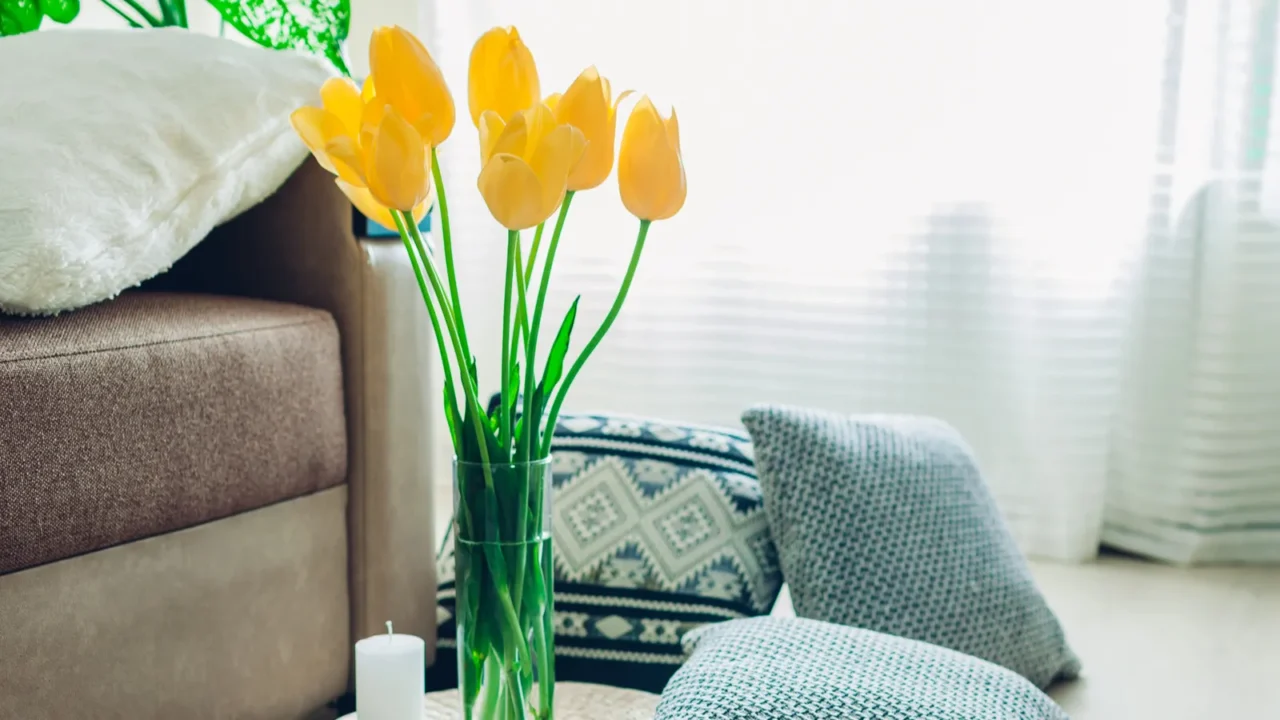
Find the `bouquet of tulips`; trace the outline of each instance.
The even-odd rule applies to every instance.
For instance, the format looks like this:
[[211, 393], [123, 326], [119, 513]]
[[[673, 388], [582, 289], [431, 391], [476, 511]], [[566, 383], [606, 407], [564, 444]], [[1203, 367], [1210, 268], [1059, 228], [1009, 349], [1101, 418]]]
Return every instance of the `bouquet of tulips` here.
[[[450, 136], [456, 120], [454, 102], [440, 70], [420, 40], [398, 26], [376, 29], [370, 44], [371, 75], [360, 89], [348, 79], [330, 79], [321, 89], [322, 108], [304, 106], [293, 114], [293, 124], [320, 164], [337, 176], [336, 183], [364, 215], [399, 230], [429, 313], [444, 371], [444, 409], [456, 455], [454, 536], [456, 549], [459, 677], [466, 718], [552, 718], [554, 678], [549, 460], [552, 430], [573, 380], [608, 331], [625, 301], [652, 221], [671, 218], [685, 203], [686, 185], [675, 113], [664, 119], [646, 96], [638, 99], [625, 126], [618, 155], [618, 187], [624, 207], [640, 221], [631, 260], [610, 310], [573, 362], [565, 368], [579, 300], [573, 301], [554, 336], [540, 373], [536, 364], [547, 290], [573, 195], [602, 185], [613, 170], [617, 107], [629, 93], [614, 96], [607, 80], [589, 67], [563, 92], [543, 97], [534, 60], [515, 28], [493, 28], [478, 39], [470, 57], [468, 97], [470, 116], [478, 131], [482, 168], [475, 183], [494, 219], [507, 229], [502, 328], [500, 403], [486, 412], [459, 294], [446, 196], [436, 150]], [[417, 224], [434, 202], [439, 208], [440, 252], [432, 251]], [[548, 241], [543, 242], [545, 224], [555, 217]], [[534, 231], [527, 251], [520, 233]]]

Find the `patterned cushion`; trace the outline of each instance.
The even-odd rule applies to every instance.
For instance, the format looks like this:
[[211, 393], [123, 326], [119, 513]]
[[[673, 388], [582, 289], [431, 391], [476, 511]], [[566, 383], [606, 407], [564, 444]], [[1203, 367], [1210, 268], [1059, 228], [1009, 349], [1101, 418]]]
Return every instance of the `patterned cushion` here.
[[[686, 631], [704, 624], [768, 613], [777, 596], [782, 578], [768, 530], [747, 436], [738, 432], [603, 415], [561, 416], [553, 440], [553, 533], [555, 571], [556, 663], [558, 680], [594, 682], [659, 692], [685, 657], [679, 640]], [[443, 547], [440, 562], [439, 659], [427, 676], [432, 688], [456, 686], [454, 561], [450, 538]]]
[[1067, 720], [1067, 716], [1054, 702], [1018, 674], [976, 658], [933, 645], [871, 631], [794, 618], [756, 618], [722, 623], [701, 629], [686, 638], [693, 657], [676, 673], [662, 694], [654, 720], [1017, 720]]
[[855, 417], [784, 407], [756, 407], [742, 417], [752, 437], [769, 523], [778, 546], [781, 565], [798, 616], [859, 627], [928, 642], [973, 655], [1016, 671], [1040, 687], [1078, 673], [1078, 661], [1065, 642], [1062, 628], [1042, 597], [979, 472], [972, 455], [958, 433], [941, 421], [914, 417]]

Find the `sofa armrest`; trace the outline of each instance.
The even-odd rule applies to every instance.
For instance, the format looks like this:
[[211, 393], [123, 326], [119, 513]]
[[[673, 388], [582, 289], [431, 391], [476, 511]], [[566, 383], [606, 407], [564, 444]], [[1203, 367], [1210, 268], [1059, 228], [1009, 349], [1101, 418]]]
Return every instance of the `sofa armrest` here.
[[429, 665], [434, 659], [436, 593], [432, 493], [432, 409], [441, 383], [433, 333], [407, 255], [398, 240], [356, 238], [352, 231], [352, 208], [325, 171], [309, 158], [272, 197], [219, 228], [151, 286], [273, 299], [326, 309], [335, 317], [341, 336], [348, 442], [351, 634], [356, 639], [385, 631], [385, 621], [393, 621], [397, 630], [426, 638]]

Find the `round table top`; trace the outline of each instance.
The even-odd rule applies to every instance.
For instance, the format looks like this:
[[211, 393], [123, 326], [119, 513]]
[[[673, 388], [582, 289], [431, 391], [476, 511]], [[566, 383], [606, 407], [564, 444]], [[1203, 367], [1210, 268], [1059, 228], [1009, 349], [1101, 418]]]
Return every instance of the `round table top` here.
[[[560, 682], [556, 684], [555, 720], [652, 720], [659, 699], [658, 695], [640, 691], [593, 684], [569, 682]], [[458, 690], [447, 690], [425, 694], [423, 720], [457, 720], [461, 715]], [[358, 720], [356, 714], [352, 713], [339, 720]]]

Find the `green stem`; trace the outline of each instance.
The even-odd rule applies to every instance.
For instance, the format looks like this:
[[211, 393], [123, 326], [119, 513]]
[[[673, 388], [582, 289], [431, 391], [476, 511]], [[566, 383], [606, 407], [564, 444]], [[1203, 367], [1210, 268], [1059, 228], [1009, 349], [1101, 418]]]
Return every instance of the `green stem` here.
[[509, 389], [511, 374], [510, 358], [511, 330], [512, 273], [518, 270], [514, 267], [516, 246], [519, 242], [519, 232], [515, 230], [508, 230], [507, 251], [504, 276], [504, 299], [502, 329], [501, 379], [499, 416], [500, 422], [500, 440], [505, 456], [504, 462], [509, 462], [511, 453], [511, 430], [508, 404], [511, 400]]
[[538, 676], [540, 717], [549, 720], [552, 716], [554, 685], [554, 660], [552, 651], [547, 639], [547, 623], [549, 618], [554, 617], [553, 600], [546, 591], [546, 579], [542, 569], [541, 555], [545, 543], [538, 543], [531, 551], [534, 556], [532, 560], [533, 581], [538, 584], [547, 600], [543, 612], [543, 617], [538, 618], [534, 626], [534, 640], [539, 659], [537, 668]]
[[[526, 282], [518, 268], [523, 267], [522, 250], [521, 245], [517, 243], [516, 254], [516, 266], [517, 270], [515, 277], [518, 296], [517, 311], [517, 321], [521, 333], [522, 341], [527, 345], [530, 336], [529, 321], [525, 296], [527, 291]], [[513, 343], [512, 354], [513, 362], [519, 351], [517, 345]]]
[[[430, 256], [426, 252], [420, 232], [411, 216], [399, 211], [402, 216], [402, 223], [408, 230], [421, 262], [426, 270], [433, 290], [441, 307], [441, 314], [444, 318], [460, 370], [465, 366], [467, 359], [458, 336], [455, 318], [456, 309], [450, 306], [438, 273]], [[487, 488], [492, 491], [493, 483], [485, 431], [481, 423], [481, 418], [487, 416], [479, 404], [475, 384], [469, 371], [460, 372], [465, 396], [472, 411], [473, 424], [476, 432]]]
[[140, 28], [144, 27], [142, 23], [126, 13], [120, 8], [111, 3], [110, 0], [102, 0], [103, 4], [122, 18], [133, 28]]
[[187, 14], [185, 6], [185, 0], [170, 0], [181, 27], [188, 27], [188, 23]]
[[156, 17], [149, 12], [139, 3], [135, 0], [124, 0], [124, 2], [140, 15], [146, 23], [153, 27], [161, 27], [167, 24], [162, 20]]
[[[559, 212], [546, 257], [534, 307], [534, 312], [526, 354], [526, 364], [532, 368], [536, 359], [536, 345], [554, 260], [567, 214], [574, 195], [574, 191], [567, 191]], [[526, 431], [525, 438], [534, 438], [526, 451], [526, 458], [534, 459], [533, 450], [541, 445], [541, 417], [535, 419], [531, 418], [533, 411], [532, 404], [535, 385], [531, 374], [526, 377], [524, 400], [524, 413], [526, 426], [532, 425], [532, 432]], [[554, 425], [548, 425], [548, 435], [554, 431]], [[545, 457], [547, 451], [537, 453], [537, 457]], [[550, 393], [554, 388], [544, 388], [545, 392]]]
[[463, 372], [470, 374], [469, 363], [472, 356], [467, 337], [458, 288], [451, 239], [451, 232], [445, 188], [440, 171], [436, 147], [431, 147], [432, 171], [437, 193], [437, 202], [440, 213], [442, 246], [452, 305], [455, 313], [460, 342], [467, 358], [467, 363], [463, 367]]
[[640, 258], [651, 221], [642, 219], [628, 269], [613, 304], [604, 320], [569, 370], [557, 393], [547, 421], [548, 431], [545, 436], [541, 453], [544, 456], [550, 452], [550, 446], [559, 412], [568, 390], [576, 376], [592, 353], [602, 340], [619, 313], [627, 295]]
[[537, 256], [545, 226], [545, 221], [537, 226], [532, 244], [528, 261], [523, 274], [526, 285], [531, 281], [536, 262]]
[[[428, 312], [436, 340], [444, 377], [444, 384], [449, 387], [453, 387], [453, 382], [449, 354], [443, 336], [440, 323], [437, 317], [428, 287], [423, 275], [422, 270], [403, 218], [400, 213], [392, 213], [410, 259], [420, 291]], [[455, 435], [452, 439], [456, 453], [461, 453], [460, 438]], [[452, 411], [457, 414], [456, 404]]]
[[[517, 461], [527, 463], [531, 461], [530, 452], [534, 446], [532, 439], [538, 432], [538, 423], [528, 408], [531, 401], [529, 387], [533, 380], [534, 359], [526, 354], [524, 406], [520, 444], [517, 454]], [[525, 464], [525, 473], [517, 490], [517, 499], [515, 505], [517, 516], [515, 542], [527, 541], [527, 516], [532, 468]], [[518, 302], [517, 322], [524, 329], [526, 350], [535, 347], [527, 323], [527, 290], [522, 276], [518, 242], [515, 268]], [[518, 554], [514, 570], [513, 593], [513, 603], [518, 615], [521, 610], [524, 588], [525, 554], [523, 548]], [[518, 350], [513, 341], [511, 363], [514, 367]]]

